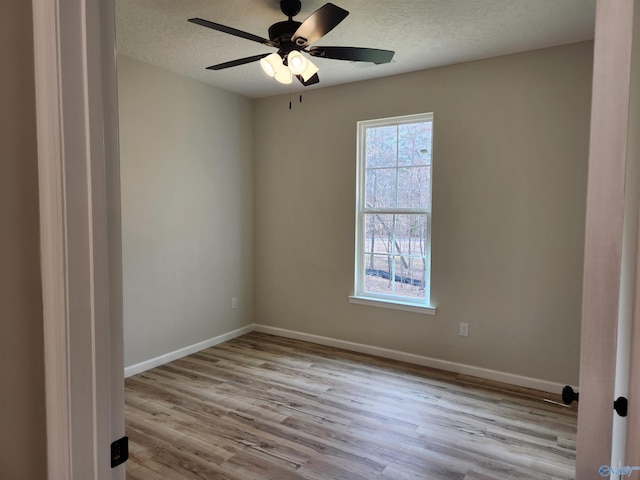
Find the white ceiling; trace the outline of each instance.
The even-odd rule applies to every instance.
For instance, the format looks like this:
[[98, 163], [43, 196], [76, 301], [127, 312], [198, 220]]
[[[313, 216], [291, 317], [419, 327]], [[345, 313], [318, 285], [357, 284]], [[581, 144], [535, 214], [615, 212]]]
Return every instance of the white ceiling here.
[[[332, 0], [335, 4], [349, 11], [349, 16], [333, 30], [314, 44], [321, 46], [350, 46], [387, 49], [396, 51], [393, 63], [381, 65], [316, 58], [312, 59], [319, 68], [320, 84], [306, 88], [296, 82], [291, 86], [282, 85], [265, 75], [257, 62], [218, 71], [205, 70], [207, 66], [276, 50], [264, 45], [187, 22], [188, 18], [199, 17], [268, 38], [267, 28], [273, 23], [286, 20], [279, 7], [279, 0], [116, 0], [117, 44], [119, 53], [248, 97], [256, 98], [404, 73], [450, 64], [593, 39], [596, 0]], [[302, 11], [293, 19], [301, 21], [327, 2], [323, 0], [302, 0]]]

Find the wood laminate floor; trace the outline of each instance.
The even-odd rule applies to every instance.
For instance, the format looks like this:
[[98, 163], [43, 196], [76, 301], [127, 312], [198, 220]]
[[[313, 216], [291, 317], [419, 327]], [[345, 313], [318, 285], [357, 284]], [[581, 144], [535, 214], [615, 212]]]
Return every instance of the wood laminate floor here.
[[127, 464], [128, 480], [168, 480], [219, 479], [223, 480], [300, 479], [388, 480], [429, 479], [463, 480], [516, 479], [571, 479], [574, 475], [577, 410], [545, 402], [546, 394], [398, 362], [255, 332], [126, 379], [126, 430], [130, 440], [130, 459]]

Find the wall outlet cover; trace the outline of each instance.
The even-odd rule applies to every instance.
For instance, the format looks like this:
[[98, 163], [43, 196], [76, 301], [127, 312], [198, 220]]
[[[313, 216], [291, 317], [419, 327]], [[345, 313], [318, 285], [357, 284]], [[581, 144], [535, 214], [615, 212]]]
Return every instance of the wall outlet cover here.
[[461, 322], [459, 326], [459, 335], [462, 336], [467, 337], [469, 334], [469, 324], [467, 323]]

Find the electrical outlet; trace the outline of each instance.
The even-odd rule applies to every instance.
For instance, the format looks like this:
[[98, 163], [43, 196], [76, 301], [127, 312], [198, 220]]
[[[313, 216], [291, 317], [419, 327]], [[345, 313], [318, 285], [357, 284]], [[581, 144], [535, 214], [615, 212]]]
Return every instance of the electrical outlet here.
[[233, 309], [237, 308], [237, 297], [232, 297], [231, 302], [231, 308]]
[[465, 337], [467, 337], [469, 334], [469, 324], [467, 323], [461, 322], [459, 326], [459, 335]]

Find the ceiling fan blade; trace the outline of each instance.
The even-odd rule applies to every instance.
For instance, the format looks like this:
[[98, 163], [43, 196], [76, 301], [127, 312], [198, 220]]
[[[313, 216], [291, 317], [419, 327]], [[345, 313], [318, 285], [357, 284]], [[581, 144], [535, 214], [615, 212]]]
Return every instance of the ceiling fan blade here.
[[395, 53], [394, 51], [367, 48], [353, 47], [322, 47], [316, 46], [309, 49], [308, 53], [313, 56], [332, 59], [354, 61], [371, 62], [377, 64], [387, 63], [391, 61]]
[[264, 53], [266, 54], [262, 54], [230, 61], [223, 63], [207, 67], [208, 70], [220, 70], [249, 63], [257, 61], [269, 55], [269, 53]]
[[319, 78], [316, 72], [314, 75], [310, 77], [306, 82], [301, 75], [296, 75], [297, 78], [303, 86], [307, 86], [319, 83]]
[[276, 46], [272, 41], [262, 37], [246, 32], [230, 27], [223, 25], [199, 18], [192, 18], [187, 21], [219, 31], [236, 36], [260, 43], [265, 45], [272, 46]]
[[316, 41], [333, 29], [346, 18], [349, 12], [331, 3], [327, 3], [311, 14], [300, 26], [293, 35], [292, 40], [297, 46], [305, 46]]

